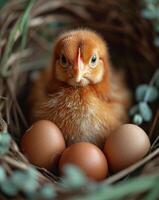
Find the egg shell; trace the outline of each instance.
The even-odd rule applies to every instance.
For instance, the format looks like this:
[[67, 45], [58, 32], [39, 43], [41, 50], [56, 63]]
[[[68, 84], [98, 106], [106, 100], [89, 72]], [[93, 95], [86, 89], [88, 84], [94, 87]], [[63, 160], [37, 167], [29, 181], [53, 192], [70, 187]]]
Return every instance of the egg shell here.
[[132, 124], [125, 124], [120, 127], [113, 133], [108, 137], [106, 143], [105, 142], [104, 152], [107, 158], [110, 169], [114, 172], [116, 172], [126, 168], [131, 165], [135, 163], [144, 157], [148, 152], [150, 148], [150, 142], [148, 137], [144, 130], [137, 126]]
[[62, 134], [58, 127], [53, 123], [51, 121], [45, 120], [41, 120], [32, 125], [30, 129], [28, 129], [22, 138], [21, 143], [21, 147], [22, 151], [31, 163], [40, 167], [43, 167], [47, 169], [52, 169], [57, 163], [59, 159], [59, 157], [64, 150], [65, 148], [65, 142]]
[[107, 160], [106, 159], [104, 154], [98, 147], [93, 144], [85, 142], [78, 142], [80, 143], [76, 143], [67, 148], [63, 153], [60, 159], [59, 166], [61, 173], [63, 168], [66, 164], [72, 164], [77, 166], [83, 170], [88, 177], [93, 180], [97, 180], [98, 181], [103, 179], [107, 176], [108, 170]]

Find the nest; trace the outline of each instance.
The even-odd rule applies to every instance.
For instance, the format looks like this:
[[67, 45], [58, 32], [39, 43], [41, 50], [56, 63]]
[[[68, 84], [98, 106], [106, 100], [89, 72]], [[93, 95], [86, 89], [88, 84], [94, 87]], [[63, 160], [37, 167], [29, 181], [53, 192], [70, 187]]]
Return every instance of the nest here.
[[[8, 151], [0, 156], [0, 165], [5, 171], [7, 177], [11, 177], [16, 171], [27, 171], [31, 165], [19, 150], [18, 145], [24, 129], [28, 128], [25, 112], [25, 104], [23, 103], [26, 98], [28, 87], [28, 81], [35, 71], [39, 70], [48, 64], [51, 58], [51, 50], [55, 39], [60, 32], [71, 28], [82, 27], [88, 27], [96, 30], [102, 34], [108, 44], [112, 62], [118, 68], [123, 68], [125, 72], [129, 74], [128, 79], [128, 83], [133, 92], [137, 85], [149, 82], [158, 65], [158, 51], [153, 42], [155, 35], [151, 22], [145, 19], [141, 15], [142, 6], [139, 1], [123, 0], [100, 0], [96, 1], [84, 0], [79, 1], [73, 0], [55, 0], [22, 1], [12, 0], [5, 4], [0, 11], [0, 55], [1, 59], [0, 64], [0, 113], [1, 135], [8, 131], [12, 137], [9, 143]], [[153, 120], [147, 125], [147, 132], [153, 144], [150, 154], [137, 163], [122, 171], [116, 174], [111, 176], [101, 183], [97, 184], [91, 183], [88, 179], [86, 185], [79, 187], [68, 187], [70, 178], [68, 173], [66, 179], [69, 179], [67, 184], [61, 184], [59, 178], [42, 168], [35, 170], [38, 191], [41, 191], [46, 185], [54, 189], [55, 199], [107, 199], [140, 199], [144, 197], [151, 199], [157, 199], [158, 195], [157, 182], [159, 179], [159, 155], [157, 130], [159, 131], [158, 123], [159, 117], [159, 105], [155, 106]], [[31, 192], [27, 195], [22, 189], [14, 194], [13, 190], [8, 195], [7, 190], [0, 188], [2, 191], [0, 195], [0, 199], [29, 199], [27, 198], [37, 199]], [[42, 199], [47, 199], [47, 194], [39, 198]], [[0, 170], [0, 184], [2, 179]]]

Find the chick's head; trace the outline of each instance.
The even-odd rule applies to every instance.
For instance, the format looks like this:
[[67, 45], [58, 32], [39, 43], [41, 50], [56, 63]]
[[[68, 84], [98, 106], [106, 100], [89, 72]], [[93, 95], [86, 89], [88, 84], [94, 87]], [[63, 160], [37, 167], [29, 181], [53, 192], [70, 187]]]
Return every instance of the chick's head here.
[[94, 32], [87, 30], [77, 30], [75, 31], [70, 31], [62, 35], [58, 38], [55, 46], [54, 51], [53, 69], [55, 78], [60, 81], [64, 82], [72, 86], [85, 86], [89, 84], [95, 84], [103, 80], [104, 75], [108, 73], [109, 69], [107, 48], [103, 39], [99, 35]]

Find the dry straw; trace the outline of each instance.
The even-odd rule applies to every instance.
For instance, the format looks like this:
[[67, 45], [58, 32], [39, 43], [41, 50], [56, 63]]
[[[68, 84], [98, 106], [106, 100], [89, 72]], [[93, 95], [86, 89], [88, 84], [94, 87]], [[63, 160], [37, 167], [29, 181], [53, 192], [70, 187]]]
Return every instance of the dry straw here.
[[[19, 150], [17, 144], [20, 139], [22, 131], [28, 127], [27, 121], [25, 115], [25, 106], [22, 102], [25, 100], [27, 91], [28, 78], [36, 71], [47, 65], [50, 60], [53, 41], [60, 32], [71, 28], [80, 27], [90, 27], [100, 32], [108, 43], [109, 49], [114, 66], [124, 69], [125, 73], [128, 73], [129, 84], [133, 92], [136, 86], [142, 83], [148, 83], [158, 66], [158, 51], [153, 42], [155, 35], [151, 22], [143, 18], [141, 14], [142, 5], [137, 0], [133, 1], [129, 0], [82, 0], [78, 1], [74, 0], [44, 0], [30, 1], [13, 0], [11, 1], [0, 1], [3, 5], [0, 9], [0, 126], [1, 130], [0, 141], [0, 199], [5, 200], [11, 197], [14, 199], [60, 199], [90, 200], [131, 199], [157, 199], [159, 195], [159, 133], [159, 105], [154, 105], [153, 112], [153, 118], [149, 124], [146, 124], [145, 128], [152, 141], [151, 152], [144, 159], [124, 170], [107, 178], [104, 182], [97, 184], [91, 182], [85, 178], [81, 171], [71, 166], [66, 169], [66, 176], [62, 180], [44, 169], [32, 167]], [[9, 136], [8, 131], [12, 137]]]

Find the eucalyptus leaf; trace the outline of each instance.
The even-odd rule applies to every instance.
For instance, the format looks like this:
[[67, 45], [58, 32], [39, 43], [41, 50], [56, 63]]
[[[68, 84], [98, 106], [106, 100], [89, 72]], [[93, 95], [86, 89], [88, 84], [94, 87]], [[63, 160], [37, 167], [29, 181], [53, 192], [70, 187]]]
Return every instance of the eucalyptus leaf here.
[[24, 175], [24, 172], [18, 170], [14, 171], [14, 172], [10, 178], [11, 183], [17, 187], [19, 189], [21, 189], [23, 186], [23, 184], [22, 184], [25, 179], [26, 182], [27, 177], [25, 173]]
[[9, 196], [15, 196], [18, 192], [18, 188], [13, 184], [12, 183], [10, 180], [11, 179], [7, 179], [5, 180], [4, 180], [3, 184], [0, 185], [0, 187], [3, 193], [4, 193]]
[[35, 190], [36, 192], [36, 190], [39, 186], [39, 184], [37, 180], [33, 178], [29, 177], [26, 179], [25, 180], [25, 181], [23, 185], [23, 188], [22, 188], [25, 193], [33, 193]]
[[147, 122], [151, 120], [152, 118], [152, 113], [151, 109], [148, 105], [148, 104], [144, 102], [140, 102], [139, 105], [139, 109], [140, 113], [144, 120], [145, 121]]
[[139, 114], [135, 114], [137, 115], [134, 115], [133, 119], [133, 123], [137, 125], [143, 124], [142, 123], [143, 121], [143, 117]]
[[151, 19], [151, 20], [156, 18], [156, 12], [154, 10], [144, 9], [142, 12], [142, 16], [147, 19]]
[[65, 165], [64, 168], [64, 173], [65, 175], [61, 182], [61, 185], [65, 188], [78, 188], [85, 185], [87, 180], [86, 176], [85, 175], [81, 169], [73, 165], [72, 165], [68, 164], [70, 165]]
[[0, 145], [7, 145], [8, 146], [10, 144], [11, 140], [11, 136], [7, 133], [2, 133], [0, 136]]
[[53, 199], [56, 195], [55, 191], [52, 185], [47, 184], [45, 185], [44, 185], [42, 189], [40, 191], [40, 196], [43, 198], [49, 199]]
[[31, 180], [29, 183], [28, 181], [24, 183], [26, 184], [23, 185], [23, 189], [24, 193], [28, 194], [36, 192], [37, 187], [37, 183], [39, 183], [34, 180], [33, 179], [31, 183]]
[[6, 173], [5, 169], [1, 166], [0, 167], [0, 183], [4, 183], [3, 182], [6, 178]]
[[121, 182], [117, 183], [114, 185], [108, 185], [104, 183], [103, 184], [102, 186], [98, 187], [93, 191], [90, 193], [84, 195], [80, 195], [74, 198], [71, 199], [73, 200], [114, 200], [118, 200], [125, 197], [126, 200], [129, 195], [133, 195], [135, 193], [141, 192], [152, 189], [154, 186], [158, 184], [159, 179], [158, 175], [149, 175], [151, 176], [147, 176], [130, 179], [122, 183]]
[[0, 136], [0, 155], [3, 155], [8, 153], [10, 147], [11, 137], [8, 133], [1, 133]]
[[37, 171], [35, 167], [31, 166], [29, 166], [25, 173], [27, 173], [25, 174], [29, 177], [35, 178], [33, 179], [38, 179], [37, 175]]
[[0, 155], [4, 155], [8, 153], [9, 151], [9, 146], [5, 145], [7, 146], [3, 145], [0, 144]]
[[139, 109], [138, 105], [135, 105], [130, 109], [129, 114], [131, 116], [132, 116], [138, 113]]
[[156, 87], [147, 85], [148, 84], [144, 84], [142, 85], [141, 85], [137, 87], [135, 95], [136, 99], [138, 102], [143, 101], [151, 102], [155, 101], [158, 97], [158, 89], [157, 91]]
[[[34, 176], [29, 175], [31, 174], [29, 171], [29, 174], [26, 170], [20, 171], [22, 170], [16, 170], [10, 178], [11, 181], [13, 185], [14, 185], [20, 190], [24, 191], [26, 193], [34, 192], [38, 187], [39, 185], [36, 177]], [[24, 181], [25, 179], [25, 183]]]

